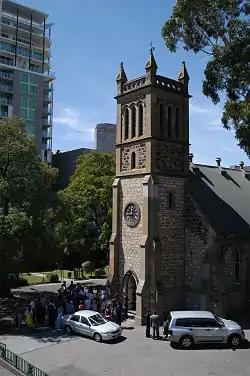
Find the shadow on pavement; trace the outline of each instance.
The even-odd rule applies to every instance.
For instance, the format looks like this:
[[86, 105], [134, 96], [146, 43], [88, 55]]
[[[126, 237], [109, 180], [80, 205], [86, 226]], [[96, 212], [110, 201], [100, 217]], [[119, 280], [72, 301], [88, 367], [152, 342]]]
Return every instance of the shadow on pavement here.
[[115, 339], [111, 341], [106, 341], [108, 342], [104, 341], [106, 342], [101, 342], [101, 344], [113, 345], [117, 344], [122, 343], [128, 339], [124, 336], [122, 336], [120, 337]]
[[173, 343], [169, 345], [174, 349], [186, 351], [197, 350], [226, 350], [231, 349], [232, 351], [243, 350], [241, 349], [246, 350], [250, 349], [250, 343], [248, 340], [244, 340], [239, 347], [235, 348], [230, 348], [228, 345], [224, 344], [219, 344], [215, 343], [209, 344], [203, 344], [195, 345], [192, 349], [188, 350], [184, 350], [176, 344]]
[[122, 326], [122, 330], [134, 330], [135, 328], [136, 327], [130, 326]]

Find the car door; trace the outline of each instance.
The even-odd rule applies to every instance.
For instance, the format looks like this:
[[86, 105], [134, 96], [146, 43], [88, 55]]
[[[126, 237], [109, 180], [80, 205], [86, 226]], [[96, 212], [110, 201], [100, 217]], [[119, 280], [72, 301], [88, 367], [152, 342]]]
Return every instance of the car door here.
[[207, 341], [208, 342], [222, 342], [225, 335], [226, 330], [217, 320], [213, 319], [207, 319], [205, 325], [206, 323]]
[[81, 333], [80, 322], [80, 315], [75, 314], [72, 316], [71, 317], [69, 321], [70, 321], [69, 323], [73, 331], [77, 333]]
[[91, 337], [91, 331], [90, 324], [87, 318], [83, 316], [81, 316], [80, 321], [80, 326], [81, 334], [82, 334], [89, 337], [90, 335]]
[[203, 319], [197, 318], [188, 318], [190, 319], [186, 319], [186, 327], [188, 331], [187, 335], [188, 334], [190, 334], [194, 339], [196, 343], [207, 341], [205, 339], [207, 335], [206, 328], [207, 327], [204, 327]]

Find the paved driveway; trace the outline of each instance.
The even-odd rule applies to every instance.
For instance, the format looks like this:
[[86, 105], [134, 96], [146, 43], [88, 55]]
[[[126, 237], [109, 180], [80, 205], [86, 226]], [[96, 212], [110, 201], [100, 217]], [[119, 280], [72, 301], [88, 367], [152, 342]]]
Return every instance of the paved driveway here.
[[[76, 376], [119, 376], [126, 375], [137, 376], [141, 375], [146, 376], [225, 376], [249, 376], [250, 362], [249, 349], [241, 349], [234, 351], [227, 349], [210, 348], [185, 351], [172, 349], [168, 342], [145, 339], [145, 329], [140, 327], [132, 328], [126, 327], [123, 333], [125, 338], [118, 343], [113, 344], [97, 343], [91, 340], [80, 337], [74, 337], [68, 338], [55, 332], [54, 336], [48, 337], [42, 333], [40, 338], [20, 337], [6, 337], [0, 340], [5, 342], [9, 348], [22, 355], [25, 359], [47, 372], [51, 376], [61, 376], [65, 375]], [[247, 336], [250, 341], [250, 332], [247, 332]]]
[[13, 373], [10, 372], [6, 369], [0, 366], [0, 376], [13, 376]]

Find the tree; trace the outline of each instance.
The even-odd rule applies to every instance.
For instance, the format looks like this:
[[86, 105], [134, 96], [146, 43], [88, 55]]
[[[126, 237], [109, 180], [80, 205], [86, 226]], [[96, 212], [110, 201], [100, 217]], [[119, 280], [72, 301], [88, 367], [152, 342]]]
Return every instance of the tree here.
[[203, 93], [212, 100], [214, 104], [219, 104], [221, 93], [224, 92], [226, 96], [222, 118], [222, 124], [227, 129], [235, 128], [235, 136], [238, 141], [239, 145], [246, 153], [250, 158], [250, 94], [249, 90], [250, 74], [250, 25], [248, 16], [250, 11], [249, 0], [205, 0], [201, 1], [191, 0], [177, 0], [173, 8], [171, 17], [167, 20], [162, 29], [162, 35], [167, 46], [171, 52], [175, 52], [179, 43], [181, 43], [186, 51], [192, 50], [195, 53], [203, 52], [209, 59], [205, 69], [205, 79], [203, 82]]
[[56, 194], [53, 190], [53, 185], [57, 175], [57, 171], [41, 160], [36, 153], [34, 140], [26, 135], [26, 126], [24, 122], [17, 118], [0, 119], [0, 250], [0, 279], [7, 279], [9, 272], [19, 272], [30, 267], [37, 265], [43, 260], [48, 260], [51, 255], [51, 247], [53, 247], [53, 228], [56, 215], [56, 208], [58, 204], [58, 200]]
[[77, 162], [77, 167], [65, 192], [68, 204], [71, 209], [71, 213], [61, 226], [61, 230], [66, 234], [67, 244], [65, 247], [70, 253], [73, 250], [79, 254], [81, 263], [88, 260], [92, 262], [100, 264], [106, 262], [109, 239], [111, 234], [112, 212], [112, 186], [115, 174], [115, 163], [113, 154], [93, 151], [80, 157]]

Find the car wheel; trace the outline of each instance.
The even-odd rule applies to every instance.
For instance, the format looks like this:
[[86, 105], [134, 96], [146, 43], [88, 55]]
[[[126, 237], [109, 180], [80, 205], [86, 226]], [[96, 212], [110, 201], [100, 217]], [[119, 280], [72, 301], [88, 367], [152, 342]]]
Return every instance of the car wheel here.
[[102, 340], [102, 338], [100, 334], [99, 333], [95, 333], [93, 337], [93, 339], [97, 342], [101, 342]]
[[65, 328], [65, 330], [68, 335], [72, 334], [72, 330], [70, 326], [68, 324]]
[[184, 336], [180, 339], [179, 343], [182, 349], [189, 349], [193, 347], [194, 343], [193, 338], [189, 336]]
[[241, 342], [241, 337], [239, 336], [240, 335], [235, 334], [231, 335], [228, 339], [228, 344], [230, 347], [235, 348], [239, 346]]

